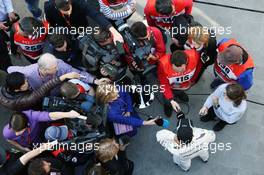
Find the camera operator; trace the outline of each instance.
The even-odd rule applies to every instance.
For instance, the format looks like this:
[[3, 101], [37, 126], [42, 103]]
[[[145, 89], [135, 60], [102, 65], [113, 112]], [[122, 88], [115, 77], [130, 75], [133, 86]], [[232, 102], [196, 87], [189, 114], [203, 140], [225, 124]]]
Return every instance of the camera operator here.
[[81, 102], [80, 107], [84, 112], [88, 113], [92, 107], [95, 102], [95, 93], [94, 89], [87, 84], [84, 83], [79, 80], [74, 79], [67, 82], [63, 83], [61, 87], [60, 88], [61, 95], [68, 100], [76, 100]]
[[29, 84], [27, 79], [24, 74], [18, 72], [15, 72], [8, 74], [6, 78], [6, 85], [0, 88], [0, 104], [12, 110], [20, 111], [24, 110], [33, 109], [39, 109], [41, 101], [51, 90], [57, 86], [58, 86], [64, 81], [68, 79], [79, 78], [79, 74], [78, 74], [74, 72], [66, 74], [63, 75], [58, 78], [55, 78], [42, 85], [42, 86], [35, 90], [32, 90]]
[[[97, 77], [101, 77], [108, 78], [114, 82], [122, 80], [125, 76], [126, 74], [127, 66], [125, 60], [127, 56], [124, 54], [120, 54], [118, 48], [114, 43], [113, 39], [113, 35], [108, 31], [101, 29], [97, 34], [93, 34], [93, 38], [89, 38], [94, 41], [91, 41], [84, 41], [83, 45], [90, 44], [94, 44], [99, 47], [100, 51], [95, 49], [93, 50], [88, 47], [88, 51], [83, 56], [83, 62], [88, 71], [93, 74]], [[122, 43], [119, 47], [123, 48]], [[91, 43], [91, 42], [95, 41], [97, 43]], [[107, 52], [105, 54], [101, 53], [103, 52]]]
[[110, 175], [133, 175], [134, 165], [133, 161], [132, 161], [127, 158], [125, 150], [127, 145], [121, 145], [117, 143], [114, 139], [110, 139], [108, 138], [100, 141], [99, 146], [99, 150], [97, 150], [96, 155], [102, 166], [108, 173]]
[[3, 135], [5, 139], [7, 139], [8, 142], [16, 147], [20, 150], [24, 152], [28, 152], [29, 151], [37, 145], [41, 143], [45, 140], [44, 137], [44, 131], [47, 126], [48, 122], [54, 121], [67, 118], [72, 119], [76, 118], [81, 115], [75, 111], [65, 112], [46, 112], [27, 110], [29, 111], [17, 112], [13, 113], [10, 119], [9, 124], [6, 125], [3, 130]]
[[204, 162], [207, 162], [209, 158], [209, 151], [208, 147], [211, 142], [214, 142], [215, 138], [215, 132], [207, 130], [194, 127], [191, 120], [187, 119], [180, 119], [177, 125], [177, 130], [176, 134], [168, 130], [164, 129], [157, 132], [156, 137], [157, 141], [167, 150], [173, 155], [173, 162], [179, 166], [185, 171], [189, 170], [191, 166], [191, 160], [196, 157], [200, 157]]
[[184, 91], [192, 87], [200, 71], [197, 66], [200, 59], [200, 55], [196, 50], [193, 49], [191, 50], [180, 51], [180, 50], [174, 52], [170, 55], [166, 55], [161, 58], [158, 68], [158, 77], [161, 85], [164, 86], [164, 95], [165, 99], [164, 106], [164, 112], [167, 117], [171, 116], [173, 109], [177, 112], [181, 110], [180, 106], [176, 101], [175, 97], [179, 98], [179, 100], [185, 102], [189, 102], [189, 97]]
[[11, 0], [0, 0], [0, 53], [1, 57], [0, 62], [0, 69], [6, 71], [7, 68], [12, 65], [8, 52], [7, 43], [10, 40], [6, 32], [9, 28], [11, 26], [7, 26], [5, 22], [9, 21], [11, 22], [16, 20], [16, 16], [14, 12], [13, 5]]
[[120, 20], [127, 20], [130, 16], [131, 18], [132, 14], [136, 11], [136, 0], [99, 0], [100, 10], [105, 16], [107, 18], [113, 21]]
[[0, 149], [0, 167], [1, 175], [27, 175], [27, 166], [29, 162], [30, 161], [34, 158], [38, 156], [45, 151], [48, 150], [52, 149], [53, 146], [55, 146], [51, 143], [43, 143], [37, 148], [24, 154], [23, 153], [12, 150], [10, 151], [4, 150], [1, 146]]
[[[67, 73], [74, 72], [80, 74], [81, 78], [82, 81], [86, 83], [90, 83], [98, 85], [103, 84], [109, 82], [109, 79], [101, 78], [103, 79], [97, 79], [88, 73], [86, 72], [80, 71], [67, 64], [61, 60], [58, 59], [52, 55], [47, 53], [48, 54], [43, 54], [38, 61], [38, 63], [27, 66], [12, 66], [8, 68], [8, 72], [10, 73], [15, 72], [20, 72], [24, 74], [27, 79], [30, 86], [33, 90], [35, 90], [39, 88], [46, 82], [56, 77], [58, 77]], [[53, 95], [59, 95], [59, 90], [60, 89], [56, 88], [50, 93]]]
[[158, 28], [149, 26], [148, 27], [142, 22], [137, 22], [133, 24], [130, 29], [133, 36], [139, 41], [142, 46], [144, 46], [145, 42], [143, 41], [146, 41], [150, 43], [152, 47], [151, 50], [151, 52], [147, 58], [146, 58], [149, 64], [156, 64], [160, 58], [166, 54], [166, 47], [163, 38], [162, 34]]
[[60, 59], [76, 68], [81, 68], [82, 66], [81, 54], [81, 50], [79, 48], [78, 42], [70, 37], [69, 35], [57, 34], [53, 34], [48, 36], [48, 43], [46, 47], [45, 46], [46, 52], [44, 53], [49, 53], [53, 54], [56, 58]]
[[[113, 35], [114, 43], [118, 42], [123, 42], [123, 38], [122, 37], [119, 33], [111, 24], [100, 12], [96, 11], [94, 7], [84, 0], [50, 0], [46, 2], [44, 6], [46, 18], [51, 25], [55, 27], [56, 26], [69, 27], [69, 28], [73, 27], [77, 29], [80, 27], [91, 27], [86, 17], [90, 17], [91, 18], [99, 24], [99, 26], [110, 31]], [[95, 29], [95, 27], [92, 28]], [[93, 32], [94, 33], [97, 31]]]
[[[32, 17], [24, 17], [24, 18], [20, 20], [14, 24], [10, 34], [11, 42], [11, 50], [13, 54], [21, 54], [32, 64], [36, 63], [38, 59], [42, 53], [43, 49], [46, 39], [48, 31], [48, 27], [49, 25], [47, 21], [40, 21]], [[44, 31], [43, 33], [41, 32]]]

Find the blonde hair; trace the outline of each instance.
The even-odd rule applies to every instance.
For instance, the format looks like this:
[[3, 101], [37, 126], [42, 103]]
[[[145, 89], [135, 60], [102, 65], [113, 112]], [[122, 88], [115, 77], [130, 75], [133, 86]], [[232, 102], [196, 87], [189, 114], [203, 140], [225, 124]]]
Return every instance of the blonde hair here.
[[194, 26], [189, 28], [188, 39], [190, 39], [199, 44], [204, 43], [205, 46], [208, 46], [209, 40], [209, 31], [205, 28], [204, 28], [201, 26]]
[[114, 156], [118, 154], [119, 150], [119, 146], [117, 144], [114, 139], [111, 139], [107, 138], [102, 140], [101, 140], [99, 144], [99, 148], [96, 152], [96, 155], [98, 159], [102, 162], [106, 162], [113, 159]]
[[111, 102], [116, 96], [115, 97], [117, 89], [113, 84], [105, 84], [107, 85], [102, 85], [98, 86], [97, 90], [96, 91], [96, 99], [98, 104], [105, 104]]

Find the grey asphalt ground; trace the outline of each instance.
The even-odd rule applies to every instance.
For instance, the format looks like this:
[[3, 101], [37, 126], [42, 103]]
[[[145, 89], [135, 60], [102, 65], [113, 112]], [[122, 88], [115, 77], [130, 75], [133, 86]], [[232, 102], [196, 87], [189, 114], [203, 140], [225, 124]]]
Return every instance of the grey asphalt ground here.
[[[172, 155], [166, 151], [156, 142], [155, 133], [162, 128], [156, 127], [144, 127], [140, 129], [137, 136], [132, 139], [131, 144], [128, 148], [128, 157], [135, 162], [135, 175], [179, 175], [183, 174], [194, 175], [264, 175], [264, 138], [262, 135], [264, 132], [264, 107], [250, 103], [248, 103], [248, 109], [245, 116], [236, 124], [231, 126], [227, 126], [224, 130], [216, 134], [216, 143], [225, 144], [231, 144], [232, 149], [229, 151], [221, 151], [222, 146], [215, 152], [212, 146], [209, 162], [204, 164], [200, 159], [193, 159], [191, 168], [188, 172], [184, 172], [172, 162]], [[256, 67], [255, 72], [254, 85], [248, 93], [248, 98], [251, 100], [264, 103], [264, 77], [263, 47], [264, 29], [264, 14], [255, 13], [212, 6], [194, 3], [195, 9], [193, 13], [196, 20], [207, 26], [212, 26], [213, 21], [224, 27], [232, 27], [232, 34], [218, 36], [218, 40], [225, 37], [231, 38], [232, 37], [236, 38], [246, 49], [250, 53], [254, 59]], [[188, 115], [194, 122], [194, 126], [208, 129], [212, 129], [214, 122], [204, 123], [199, 122], [198, 112], [207, 96], [197, 96], [190, 96], [190, 111]], [[247, 1], [245, 0], [204, 0], [204, 2], [210, 2], [260, 10], [264, 10], [264, 1], [254, 0]], [[187, 93], [210, 93], [209, 83], [213, 80], [212, 67], [209, 67], [198, 84]], [[156, 99], [153, 105], [143, 111], [148, 114], [164, 116], [162, 107]], [[143, 9], [146, 2], [145, 0], [138, 0], [137, 10], [137, 14], [132, 16], [132, 21], [142, 20]], [[18, 12], [24, 15], [28, 15], [23, 0], [13, 0], [14, 4]], [[0, 127], [7, 123], [9, 118], [9, 113], [6, 109], [0, 108]], [[170, 129], [173, 130], [176, 126], [176, 119], [172, 116]], [[13, 59], [14, 63], [19, 64], [24, 64], [24, 61]], [[183, 111], [188, 109], [183, 105]], [[0, 142], [4, 143], [2, 136]]]

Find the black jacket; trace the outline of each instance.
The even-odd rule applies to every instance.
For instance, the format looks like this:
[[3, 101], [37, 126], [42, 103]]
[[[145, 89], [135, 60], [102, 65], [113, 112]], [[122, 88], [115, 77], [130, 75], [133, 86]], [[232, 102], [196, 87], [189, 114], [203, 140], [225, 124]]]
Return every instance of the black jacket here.
[[59, 78], [56, 78], [46, 83], [37, 90], [35, 91], [19, 92], [15, 93], [11, 92], [5, 87], [1, 87], [0, 92], [0, 104], [3, 106], [12, 110], [18, 111], [22, 111], [34, 108], [35, 107], [41, 102], [42, 98], [44, 98], [48, 93], [51, 90], [55, 87], [61, 84], [61, 82]]
[[75, 28], [82, 27], [87, 27], [91, 25], [88, 22], [87, 17], [91, 18], [98, 23], [100, 27], [107, 29], [111, 27], [112, 26], [110, 22], [103, 16], [103, 14], [98, 11], [96, 11], [95, 7], [91, 5], [86, 1], [88, 0], [72, 0], [72, 13], [68, 21], [69, 21], [70, 25], [67, 22], [55, 5], [54, 0], [50, 0], [44, 3], [44, 9], [47, 21], [49, 22], [51, 26], [70, 27], [77, 27]]

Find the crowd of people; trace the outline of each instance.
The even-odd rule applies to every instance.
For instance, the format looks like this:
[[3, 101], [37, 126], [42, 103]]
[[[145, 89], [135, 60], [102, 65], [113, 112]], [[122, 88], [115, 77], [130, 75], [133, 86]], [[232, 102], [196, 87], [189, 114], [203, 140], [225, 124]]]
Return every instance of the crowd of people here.
[[[10, 119], [3, 129], [3, 137], [13, 149], [6, 149], [0, 146], [0, 174], [15, 175], [73, 175], [103, 174], [116, 175], [133, 175], [134, 165], [133, 161], [128, 159], [125, 152], [126, 146], [131, 143], [129, 138], [137, 135], [137, 129], [143, 126], [149, 127], [157, 124], [165, 128], [156, 133], [156, 140], [173, 155], [173, 161], [186, 172], [191, 168], [191, 158], [200, 157], [204, 162], [208, 161], [209, 155], [208, 147], [215, 139], [215, 132], [221, 131], [225, 126], [236, 124], [243, 116], [247, 108], [247, 92], [253, 84], [254, 61], [248, 52], [233, 38], [217, 39], [215, 31], [206, 28], [192, 17], [193, 0], [148, 0], [144, 9], [146, 22], [138, 21], [128, 26], [127, 21], [136, 11], [136, 0], [47, 0], [44, 4], [44, 9], [39, 8], [39, 0], [25, 0], [33, 17], [19, 15], [14, 8], [11, 0], [0, 0], [0, 69], [6, 74], [4, 83], [0, 89], [0, 105], [12, 111], [10, 116], [2, 116]], [[213, 92], [206, 100], [199, 112], [201, 122], [217, 121], [211, 130], [196, 128], [190, 119], [186, 118], [181, 109], [181, 102], [188, 103], [189, 99], [186, 91], [197, 84], [205, 71], [209, 66], [213, 68], [214, 79], [210, 86]], [[160, 91], [153, 94], [162, 93], [164, 98], [159, 100], [164, 110], [165, 118], [156, 118], [142, 119], [134, 106], [135, 100], [151, 106], [151, 93], [146, 95], [144, 91], [137, 93], [130, 91], [123, 87], [138, 85], [143, 87], [152, 83], [154, 79], [158, 80]], [[61, 143], [89, 144], [92, 148], [81, 153], [78, 149], [55, 147]], [[175, 110], [178, 119], [176, 133], [166, 129], [169, 120]], [[27, 62], [26, 66], [13, 65], [15, 59], [23, 59]], [[175, 29], [186, 28], [185, 32], [175, 32]], [[166, 49], [168, 42], [170, 47]]]

